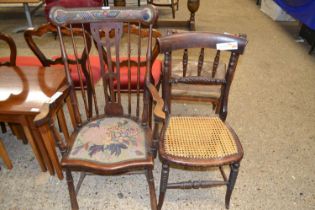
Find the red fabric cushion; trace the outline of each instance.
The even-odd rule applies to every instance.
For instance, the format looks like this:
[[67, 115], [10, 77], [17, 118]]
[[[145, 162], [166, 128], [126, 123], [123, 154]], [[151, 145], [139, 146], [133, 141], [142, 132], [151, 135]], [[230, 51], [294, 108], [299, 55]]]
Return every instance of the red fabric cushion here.
[[[155, 86], [159, 83], [161, 74], [162, 63], [160, 60], [156, 59], [153, 64], [152, 67], [152, 74], [154, 81]], [[121, 89], [128, 89], [128, 66], [124, 66], [120, 68], [120, 73]], [[137, 73], [138, 67], [136, 66], [131, 66], [131, 88], [134, 89], [137, 87]], [[145, 76], [146, 68], [147, 67], [144, 66], [140, 67], [140, 87], [143, 87], [144, 85]], [[98, 66], [99, 69], [100, 67], [99, 60], [99, 56], [91, 56], [90, 59], [91, 65]], [[130, 59], [137, 62], [137, 58], [132, 58]], [[123, 61], [127, 59], [128, 58], [120, 58], [121, 61]]]
[[[42, 66], [42, 65], [38, 58], [34, 56], [17, 56], [16, 61], [16, 65], [19, 66]], [[11, 59], [8, 57], [1, 57], [0, 59], [0, 63], [1, 62], [9, 61]]]

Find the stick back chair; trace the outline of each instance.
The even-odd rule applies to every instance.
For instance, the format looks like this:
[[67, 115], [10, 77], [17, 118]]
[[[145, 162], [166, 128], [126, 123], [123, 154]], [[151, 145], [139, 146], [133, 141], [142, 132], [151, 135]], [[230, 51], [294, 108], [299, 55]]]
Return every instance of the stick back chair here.
[[[240, 162], [243, 156], [243, 151], [239, 140], [233, 129], [224, 122], [226, 116], [220, 113], [219, 117], [212, 117], [203, 115], [199, 116], [191, 115], [184, 113], [180, 116], [172, 115], [171, 109], [172, 89], [174, 85], [181, 84], [185, 84], [188, 90], [193, 89], [196, 84], [204, 87], [211, 85], [215, 86], [222, 85], [222, 92], [228, 91], [229, 86], [226, 86], [232, 78], [239, 55], [243, 53], [247, 42], [246, 39], [236, 36], [203, 32], [188, 32], [186, 33], [178, 33], [163, 37], [158, 39], [160, 51], [165, 55], [164, 62], [162, 89], [162, 93], [165, 104], [164, 110], [166, 114], [166, 119], [162, 131], [159, 147], [159, 152], [162, 163], [162, 167], [158, 208], [161, 209], [167, 189], [195, 189], [215, 186], [226, 185], [227, 189], [225, 200], [226, 208], [229, 208], [230, 197], [235, 184], [236, 179]], [[226, 76], [221, 78], [214, 78], [208, 75], [199, 74], [191, 75], [185, 72], [180, 74], [173, 75], [174, 65], [172, 57], [175, 57], [177, 50], [193, 49], [198, 48], [204, 49], [209, 48], [218, 48], [225, 49], [231, 54]], [[178, 165], [188, 167], [200, 168], [217, 167], [220, 169], [223, 179], [210, 181], [206, 180], [192, 181], [176, 183], [168, 183], [170, 165]], [[229, 178], [225, 175], [223, 167], [227, 165], [231, 168]], [[202, 65], [198, 56], [198, 64]]]
[[151, 4], [155, 6], [164, 7], [171, 7], [172, 11], [172, 16], [174, 20], [175, 18], [175, 13], [177, 9], [178, 11], [179, 4], [179, 0], [147, 0], [148, 4]]
[[[100, 8], [86, 9], [82, 8], [68, 9], [58, 7], [51, 10], [50, 18], [57, 27], [58, 35], [67, 77], [69, 85], [69, 89], [63, 91], [63, 94], [55, 99], [57, 102], [65, 97], [69, 98], [72, 104], [68, 107], [74, 132], [69, 134], [70, 138], [63, 140], [54, 125], [54, 121], [58, 103], [53, 102], [43, 107], [40, 114], [36, 117], [35, 121], [47, 145], [51, 157], [56, 157], [52, 161], [56, 167], [60, 167], [65, 171], [70, 197], [72, 209], [78, 209], [77, 195], [85, 175], [89, 173], [101, 175], [114, 175], [141, 170], [145, 172], [149, 188], [151, 204], [151, 209], [156, 209], [156, 200], [154, 183], [152, 171], [154, 159], [151, 150], [153, 134], [158, 134], [151, 125], [152, 113], [159, 119], [164, 119], [163, 102], [153, 84], [153, 78], [151, 70], [152, 52], [152, 40], [153, 26], [158, 16], [157, 10], [151, 6], [140, 8]], [[92, 117], [83, 121], [79, 114], [80, 105], [73, 89], [73, 82], [69, 71], [68, 52], [65, 48], [65, 41], [61, 29], [66, 24], [70, 26], [76, 24], [89, 24], [93, 40], [97, 45], [98, 60], [100, 64], [101, 84], [95, 87], [90, 79], [90, 65], [87, 65], [86, 77], [88, 82], [95, 90], [97, 94], [96, 100], [97, 108]], [[120, 57], [135, 57], [140, 61], [143, 50], [146, 54], [145, 88], [141, 93], [139, 81], [137, 87], [137, 94], [131, 94], [131, 64], [128, 58], [128, 89], [127, 94], [121, 94]], [[132, 45], [131, 32], [132, 24], [136, 24], [140, 34], [142, 28], [146, 27], [148, 38], [146, 42], [141, 42], [141, 36], [136, 40], [137, 45]], [[73, 171], [81, 173], [77, 188], [74, 187], [72, 175]], [[62, 154], [63, 159], [59, 160], [54, 149], [57, 144]], [[75, 53], [76, 42], [71, 42]], [[128, 30], [124, 31], [124, 24], [128, 24]], [[114, 59], [116, 67], [114, 72], [112, 68]], [[106, 51], [106, 63], [103, 54], [104, 48]], [[127, 43], [120, 41], [127, 36]], [[67, 124], [64, 120], [60, 124]], [[86, 62], [90, 63], [89, 56]], [[112, 32], [116, 36], [111, 36]]]
[[[202, 84], [197, 83], [193, 85], [184, 83], [174, 83], [171, 87], [171, 100], [182, 101], [199, 102], [212, 103], [215, 113], [220, 115], [221, 119], [225, 120], [228, 113], [228, 100], [230, 88], [233, 80], [238, 61], [238, 57], [244, 52], [240, 51], [235, 51], [231, 54], [229, 50], [224, 50], [229, 47], [236, 47], [232, 45], [239, 42], [232, 42], [227, 44], [221, 43], [217, 39], [217, 46], [200, 46], [199, 48], [190, 46], [187, 48], [180, 48], [174, 52], [177, 55], [172, 60], [172, 69], [171, 76], [177, 78], [183, 77], [183, 78], [187, 77], [187, 79], [192, 76], [196, 76], [225, 82], [217, 82], [215, 85], [206, 83]], [[186, 32], [175, 31], [168, 32], [168, 34], [184, 33]], [[235, 35], [236, 37], [245, 38], [247, 37], [244, 35]], [[181, 51], [183, 51], [182, 58], [178, 57]], [[192, 39], [188, 42], [194, 42]]]

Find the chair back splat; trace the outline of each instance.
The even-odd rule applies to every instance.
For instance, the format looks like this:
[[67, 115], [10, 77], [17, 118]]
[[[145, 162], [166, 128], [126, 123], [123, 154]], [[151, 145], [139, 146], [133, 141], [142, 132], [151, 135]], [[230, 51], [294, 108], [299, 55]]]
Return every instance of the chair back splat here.
[[[69, 140], [63, 140], [54, 126], [56, 111], [53, 103], [48, 104], [36, 118], [35, 122], [40, 129], [42, 137], [53, 145], [57, 144], [62, 154], [62, 160], [57, 160], [56, 167], [65, 170], [66, 174], [72, 209], [78, 209], [78, 204], [76, 195], [86, 173], [105, 175], [119, 174], [135, 170], [144, 170], [146, 175], [150, 193], [151, 208], [156, 210], [156, 201], [152, 171], [153, 167], [152, 144], [153, 135], [158, 133], [151, 128], [152, 115], [164, 119], [163, 102], [158, 93], [156, 86], [159, 82], [159, 76], [153, 74], [154, 61], [158, 54], [157, 48], [153, 47], [152, 39], [160, 34], [152, 28], [158, 17], [157, 10], [151, 6], [136, 8], [73, 8], [69, 9], [58, 7], [52, 8], [50, 12], [50, 19], [57, 29], [62, 57], [69, 86], [69, 90], [65, 96], [73, 129], [73, 133], [64, 136], [69, 136]], [[81, 74], [80, 81], [85, 78], [87, 94], [86, 98], [94, 104], [83, 107], [86, 103], [74, 91], [70, 65], [75, 65]], [[75, 28], [80, 27], [83, 31], [88, 30], [91, 36], [87, 36], [83, 33], [83, 42], [79, 43], [73, 35]], [[98, 64], [98, 70], [101, 78], [99, 82], [95, 83], [91, 74], [91, 63]], [[70, 52], [76, 62], [81, 54], [79, 48], [84, 50], [86, 54], [86, 61], [83, 66], [78, 62], [70, 63], [69, 56]], [[71, 172], [79, 170], [82, 174], [76, 189], [74, 187]], [[70, 32], [70, 40], [67, 40], [62, 31], [65, 26]], [[89, 53], [88, 42], [95, 43], [97, 49]], [[86, 117], [80, 114], [82, 109], [88, 110]], [[71, 51], [65, 47], [69, 42], [72, 47]], [[60, 122], [65, 125], [68, 122]]]

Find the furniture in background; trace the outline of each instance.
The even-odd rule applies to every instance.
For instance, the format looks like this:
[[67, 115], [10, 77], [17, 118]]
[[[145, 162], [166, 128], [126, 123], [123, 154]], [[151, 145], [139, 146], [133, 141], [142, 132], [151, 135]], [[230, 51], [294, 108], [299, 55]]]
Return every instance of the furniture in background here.
[[[313, 0], [275, 0], [276, 3], [285, 11], [293, 17], [303, 23], [304, 27], [301, 28], [300, 35], [304, 38], [308, 40], [311, 45], [311, 47], [309, 53], [310, 55], [314, 49], [315, 45], [315, 11], [315, 1]], [[313, 38], [310, 39], [308, 35], [309, 31], [309, 30], [313, 30]]]
[[[156, 209], [156, 200], [154, 183], [152, 171], [154, 159], [151, 152], [152, 133], [156, 133], [151, 129], [152, 99], [157, 101], [154, 111], [155, 115], [160, 118], [165, 117], [162, 108], [163, 104], [153, 84], [153, 77], [151, 73], [153, 24], [156, 20], [158, 15], [156, 10], [152, 7], [145, 7], [141, 8], [102, 8], [80, 9], [53, 8], [50, 12], [51, 21], [58, 27], [60, 43], [68, 81], [70, 85], [69, 96], [72, 106], [68, 107], [74, 132], [70, 135], [70, 139], [62, 139], [53, 123], [55, 118], [58, 105], [51, 103], [43, 107], [40, 114], [34, 119], [41, 133], [50, 156], [54, 156], [53, 165], [65, 171], [70, 197], [72, 209], [78, 209], [77, 195], [83, 180], [87, 174], [110, 175], [116, 175], [127, 172], [133, 172], [144, 169], [149, 187], [151, 205], [151, 209]], [[93, 39], [97, 46], [102, 80], [97, 104], [101, 113], [94, 113], [92, 118], [85, 120], [80, 119], [77, 97], [74, 92], [73, 82], [69, 72], [68, 54], [64, 49], [64, 37], [59, 28], [64, 24], [71, 25], [75, 23], [86, 23], [90, 25], [90, 29]], [[138, 87], [137, 94], [131, 94], [131, 62], [128, 58], [128, 90], [126, 95], [121, 92], [120, 60], [124, 57], [141, 59], [142, 52], [146, 54], [146, 68], [145, 87], [141, 94]], [[138, 27], [138, 34], [142, 34], [143, 25], [147, 25], [148, 38], [146, 42], [141, 42], [141, 35], [135, 40], [131, 38], [131, 31], [136, 29], [131, 25], [135, 23]], [[72, 176], [72, 172], [82, 172], [78, 184], [75, 190]], [[56, 155], [55, 144], [59, 148], [62, 154], [62, 158], [60, 161]], [[127, 37], [128, 43], [122, 43], [122, 37]], [[106, 50], [106, 61], [103, 60], [103, 50]], [[123, 30], [125, 23], [129, 26], [127, 32]], [[113, 59], [116, 67], [113, 72]], [[137, 87], [141, 86], [138, 79]], [[87, 82], [93, 85], [88, 78]], [[73, 45], [74, 51], [77, 46]], [[143, 101], [138, 103], [135, 101]]]
[[3, 122], [20, 124], [23, 128], [26, 137], [31, 146], [37, 160], [42, 171], [46, 171], [48, 169], [51, 175], [55, 173], [45, 148], [38, 132], [38, 131], [33, 122], [34, 117], [38, 114], [40, 109], [44, 103], [49, 101], [57, 91], [65, 85], [65, 74], [63, 68], [41, 67], [34, 67], [0, 66], [0, 90], [1, 94], [0, 99], [0, 121]]
[[[78, 51], [74, 52], [73, 50], [69, 52], [68, 62], [70, 65], [70, 73], [75, 89], [80, 92], [84, 101], [86, 109], [85, 110], [85, 114], [91, 117], [93, 98], [95, 99], [95, 90], [89, 91], [93, 94], [86, 94], [86, 89], [91, 88], [86, 81], [86, 76], [87, 66], [90, 65], [91, 69], [90, 67], [92, 77], [90, 78], [93, 84], [97, 83], [101, 77], [99, 69], [99, 64], [95, 62], [95, 59], [91, 59], [91, 62], [87, 63], [87, 58], [91, 50], [91, 39], [90, 34], [86, 31], [76, 27], [72, 30], [65, 27], [61, 27], [61, 31], [64, 36], [73, 36], [76, 38], [74, 44], [82, 46], [83, 47], [78, 47]], [[48, 39], [47, 35], [56, 34], [57, 32], [57, 27], [50, 23], [47, 23], [42, 25], [36, 29], [30, 29], [24, 32], [24, 36], [27, 43], [30, 48], [40, 62], [42, 66], [48, 67], [49, 66], [58, 66], [63, 67], [63, 62], [61, 54], [52, 56], [49, 58], [47, 55], [48, 51], [44, 52], [41, 48], [41, 45], [47, 45], [47, 40], [51, 40], [50, 41], [49, 45], [54, 46], [59, 46], [58, 40]], [[67, 49], [71, 50], [71, 47], [72, 43], [67, 44], [69, 45], [65, 45]], [[78, 56], [75, 56], [74, 53], [78, 53]]]
[[[26, 27], [19, 28], [14, 31], [19, 32], [25, 30], [27, 28], [32, 28], [33, 26], [31, 15], [42, 6], [43, 3], [42, 0], [0, 0], [0, 4], [14, 4], [23, 3], [24, 10], [26, 17], [28, 26]], [[31, 13], [30, 9], [29, 4], [32, 3], [40, 3]]]
[[[244, 51], [247, 41], [246, 39], [237, 36], [202, 32], [187, 32], [169, 35], [158, 39], [160, 51], [165, 56], [164, 61], [162, 88], [162, 92], [165, 105], [164, 110], [166, 114], [166, 118], [162, 130], [161, 138], [159, 144], [159, 153], [162, 163], [162, 167], [160, 185], [160, 191], [158, 203], [158, 209], [161, 209], [167, 189], [192, 189], [205, 188], [214, 186], [227, 185], [227, 190], [225, 200], [226, 208], [229, 208], [230, 199], [236, 180], [241, 160], [243, 156], [243, 151], [239, 140], [233, 129], [224, 122], [226, 115], [224, 111], [220, 112], [218, 117], [212, 117], [204, 115], [200, 116], [191, 116], [187, 114], [179, 116], [172, 115], [171, 107], [172, 89], [175, 84], [182, 84], [189, 85], [189, 89], [197, 85], [203, 86], [212, 85], [222, 85], [221, 94], [227, 94], [236, 66], [239, 57]], [[226, 76], [221, 78], [213, 78], [211, 74], [190, 74], [183, 72], [182, 75], [173, 75], [173, 65], [172, 55], [178, 50], [194, 49], [193, 48], [209, 49], [226, 50], [231, 54], [229, 64], [227, 65]], [[200, 170], [211, 167], [218, 167], [224, 180], [204, 180], [173, 183], [168, 183], [170, 165], [184, 166], [182, 169], [192, 167], [196, 170]], [[230, 166], [230, 173], [229, 178], [225, 175], [223, 166]], [[196, 59], [199, 65], [203, 63], [200, 57]], [[227, 95], [222, 103], [227, 103]], [[200, 56], [203, 57], [203, 52]]]
[[17, 49], [14, 40], [8, 35], [1, 32], [0, 33], [0, 41], [2, 41], [6, 43], [8, 45], [9, 49], [9, 55], [5, 57], [1, 57], [0, 60], [0, 66], [14, 66], [16, 65]]
[[146, 1], [150, 4], [151, 4], [155, 6], [164, 7], [171, 7], [172, 11], [172, 14], [174, 20], [175, 18], [175, 11], [178, 10], [179, 5], [177, 4], [179, 4], [179, 0], [150, 0]]

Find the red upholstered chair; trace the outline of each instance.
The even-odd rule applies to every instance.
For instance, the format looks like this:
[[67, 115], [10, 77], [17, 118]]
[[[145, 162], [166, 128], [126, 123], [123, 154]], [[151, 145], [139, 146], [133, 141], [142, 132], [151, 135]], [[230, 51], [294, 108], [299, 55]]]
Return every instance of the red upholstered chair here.
[[50, 9], [55, 6], [61, 6], [66, 8], [85, 7], [96, 7], [103, 6], [103, 0], [45, 0], [45, 4], [46, 4], [45, 8], [45, 12], [47, 20], [49, 20], [49, 17], [48, 17]]
[[[46, 40], [44, 36], [48, 33], [57, 33], [57, 28], [53, 25], [50, 22], [41, 26], [36, 29], [30, 29], [24, 32], [24, 36], [27, 43], [30, 48], [36, 56], [38, 58], [31, 58], [29, 61], [24, 62], [31, 62], [30, 60], [35, 60], [34, 64], [38, 64], [38, 60], [42, 66], [63, 65], [63, 62], [60, 54], [58, 55], [54, 55], [49, 58], [45, 55], [43, 51], [40, 50], [40, 44], [36, 43], [35, 36], [47, 45]], [[69, 55], [69, 63], [73, 64], [71, 70], [71, 75], [75, 87], [81, 86], [79, 77], [82, 77], [82, 81], [84, 86], [86, 85], [85, 76], [84, 78], [83, 67], [85, 70], [87, 64], [86, 59], [91, 49], [91, 41], [89, 33], [85, 32], [84, 35], [86, 38], [87, 45], [87, 49], [82, 48], [80, 52], [76, 52], [81, 55], [75, 57], [79, 57], [79, 60], [74, 60], [75, 55]], [[99, 67], [92, 64], [91, 68], [93, 76], [92, 78], [94, 83], [95, 83], [99, 80], [100, 76], [98, 69]], [[73, 29], [73, 36], [83, 37], [82, 29]], [[71, 36], [70, 30], [63, 28], [63, 33], [69, 36]], [[80, 74], [78, 73], [78, 69], [76, 69], [76, 62], [80, 62], [82, 69], [79, 70]], [[57, 39], [55, 44], [59, 44], [58, 43]], [[54, 45], [49, 43], [49, 47], [50, 46]], [[82, 38], [81, 42], [85, 41]], [[75, 44], [80, 44], [79, 42]], [[72, 54], [75, 52], [71, 52]], [[40, 42], [40, 40], [37, 41]]]
[[[93, 101], [92, 97], [95, 97], [95, 93], [94, 90], [88, 91], [82, 91], [92, 87], [86, 82], [85, 75], [89, 74], [92, 75], [90, 78], [93, 85], [100, 79], [99, 62], [94, 62], [98, 64], [96, 65], [91, 62], [87, 62], [87, 58], [90, 52], [91, 48], [91, 38], [89, 33], [83, 29], [79, 28], [73, 28], [71, 33], [69, 28], [63, 27], [62, 32], [65, 36], [63, 37], [71, 37], [73, 32], [73, 36], [76, 37], [75, 42], [70, 42], [65, 39], [65, 46], [71, 48], [73, 47], [69, 45], [78, 45], [78, 51], [69, 51], [68, 60], [69, 65], [70, 63], [70, 73], [72, 80], [74, 88], [80, 91], [83, 98], [86, 103], [85, 105], [89, 107], [86, 111], [86, 115], [89, 116], [92, 114], [92, 107]], [[57, 29], [52, 23], [48, 23], [43, 25], [36, 29], [29, 29], [24, 33], [24, 37], [28, 45], [33, 52], [36, 56], [31, 57], [28, 61], [29, 63], [32, 59], [35, 65], [38, 65], [38, 60], [40, 66], [63, 65], [63, 60], [61, 56], [61, 52], [56, 55], [50, 55], [48, 58], [47, 54], [51, 53], [46, 51], [44, 55], [44, 51], [40, 50], [40, 46], [45, 46], [48, 48], [52, 46], [59, 46], [58, 40], [47, 37], [48, 33], [57, 33]], [[87, 72], [88, 65], [91, 72]], [[93, 95], [88, 94], [93, 92]], [[89, 114], [87, 110], [90, 110]]]

